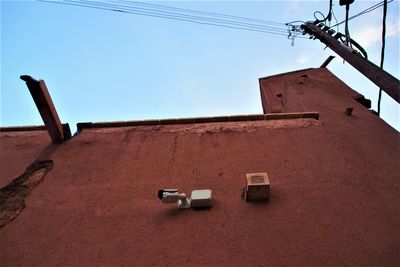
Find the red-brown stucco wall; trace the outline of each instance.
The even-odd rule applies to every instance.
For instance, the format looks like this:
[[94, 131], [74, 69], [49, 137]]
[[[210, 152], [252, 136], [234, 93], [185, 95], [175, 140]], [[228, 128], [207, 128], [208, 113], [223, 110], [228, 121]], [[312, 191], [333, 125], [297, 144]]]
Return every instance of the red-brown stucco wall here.
[[10, 181], [22, 174], [25, 170], [40, 154], [45, 148], [51, 144], [51, 141], [48, 134], [44, 129], [39, 131], [29, 131], [7, 132], [0, 132], [0, 188], [6, 186]]
[[[399, 135], [396, 131], [351, 98], [345, 85], [325, 70], [307, 70], [309, 84], [300, 91], [305, 110], [320, 111], [320, 120], [304, 119], [246, 122], [208, 123], [204, 124], [85, 129], [79, 135], [57, 147], [49, 157], [55, 162], [53, 168], [26, 200], [26, 207], [16, 219], [1, 229], [0, 258], [5, 266], [99, 265], [158, 266], [178, 265], [189, 266], [274, 266], [288, 265], [309, 266], [335, 265], [360, 266], [396, 266], [400, 261], [400, 226]], [[214, 204], [210, 210], [177, 210], [175, 204], [165, 205], [158, 200], [156, 193], [160, 188], [178, 188], [189, 195], [192, 189], [209, 188], [213, 190]], [[271, 184], [271, 200], [266, 203], [245, 202], [241, 197], [246, 172], [268, 172]], [[301, 72], [283, 75], [283, 79], [296, 80]], [[345, 116], [342, 111], [349, 106], [354, 107], [353, 116]]]

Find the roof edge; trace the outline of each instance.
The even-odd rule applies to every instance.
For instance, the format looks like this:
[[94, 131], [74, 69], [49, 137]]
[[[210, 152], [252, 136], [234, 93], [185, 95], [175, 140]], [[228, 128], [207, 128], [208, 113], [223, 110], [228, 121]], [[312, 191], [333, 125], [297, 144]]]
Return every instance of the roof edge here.
[[[31, 131], [48, 131], [47, 127], [44, 125], [28, 125], [26, 126], [12, 126], [0, 127], [0, 132], [12, 132]], [[63, 128], [64, 138], [64, 140], [69, 140], [71, 137], [71, 132], [70, 127], [68, 123], [64, 123], [66, 124], [61, 124]]]
[[136, 126], [151, 126], [168, 125], [191, 124], [225, 122], [252, 121], [270, 120], [287, 119], [293, 119], [308, 118], [319, 119], [319, 112], [297, 112], [295, 113], [279, 113], [257, 114], [240, 115], [224, 116], [204, 117], [182, 118], [161, 119], [157, 120], [145, 120], [125, 121], [103, 122], [85, 122], [77, 124], [77, 131], [79, 132], [84, 129], [97, 128], [129, 127]]
[[[267, 76], [259, 78], [259, 81], [270, 78], [273, 78], [282, 76], [295, 73], [306, 71], [311, 71], [320, 69], [322, 68], [307, 68], [305, 69], [297, 70], [283, 73]], [[327, 68], [323, 68], [321, 69], [325, 69]]]
[[0, 132], [5, 132], [22, 131], [42, 131], [42, 130], [46, 131], [48, 129], [43, 125], [29, 125], [27, 126], [12, 126], [0, 127]]

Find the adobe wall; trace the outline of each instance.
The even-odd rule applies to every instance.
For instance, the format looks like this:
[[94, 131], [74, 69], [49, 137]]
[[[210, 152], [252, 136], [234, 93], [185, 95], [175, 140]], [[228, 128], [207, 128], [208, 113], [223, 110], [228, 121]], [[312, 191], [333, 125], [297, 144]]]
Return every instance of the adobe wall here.
[[[291, 265], [307, 266], [338, 265], [361, 266], [396, 266], [400, 260], [400, 194], [400, 165], [400, 134], [351, 98], [345, 85], [324, 71], [308, 70], [307, 89], [298, 92], [306, 96], [302, 101], [305, 108], [320, 112], [320, 119], [299, 119], [155, 126], [85, 129], [77, 136], [57, 147], [49, 157], [54, 163], [53, 168], [25, 200], [26, 207], [15, 220], [0, 229], [0, 258], [5, 266], [21, 265], [40, 266], [65, 265], [136, 265], [228, 266]], [[214, 204], [210, 210], [177, 210], [174, 204], [161, 204], [156, 195], [160, 188], [178, 188], [189, 195], [192, 189], [208, 188], [213, 190]], [[268, 172], [271, 184], [271, 200], [266, 203], [245, 202], [241, 196], [246, 172]], [[353, 116], [347, 116], [342, 113], [349, 106], [354, 107]], [[296, 73], [283, 76], [288, 79], [299, 79]]]
[[15, 178], [22, 174], [25, 170], [40, 154], [45, 148], [51, 144], [51, 141], [47, 131], [44, 130], [34, 131], [0, 132], [0, 188], [5, 186]]

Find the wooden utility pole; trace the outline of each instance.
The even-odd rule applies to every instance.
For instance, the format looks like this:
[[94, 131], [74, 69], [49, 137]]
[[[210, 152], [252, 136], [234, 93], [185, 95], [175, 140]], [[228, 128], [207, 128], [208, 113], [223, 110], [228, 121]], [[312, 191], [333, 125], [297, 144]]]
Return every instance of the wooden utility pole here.
[[400, 104], [400, 81], [396, 78], [373, 63], [362, 57], [359, 53], [355, 53], [352, 49], [343, 44], [339, 41], [313, 23], [308, 22], [302, 25], [305, 32], [316, 37], [318, 39], [325, 44], [355, 68], [384, 91], [396, 101]]

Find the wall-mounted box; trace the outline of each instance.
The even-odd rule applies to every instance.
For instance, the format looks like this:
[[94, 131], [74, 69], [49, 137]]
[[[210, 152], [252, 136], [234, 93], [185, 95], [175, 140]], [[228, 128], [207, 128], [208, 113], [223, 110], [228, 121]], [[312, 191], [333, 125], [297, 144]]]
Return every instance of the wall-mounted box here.
[[246, 200], [247, 201], [251, 201], [268, 200], [270, 195], [270, 185], [267, 173], [248, 173], [250, 174], [246, 174], [246, 186], [244, 190], [244, 196]]
[[191, 194], [191, 207], [194, 208], [210, 208], [212, 205], [212, 190], [208, 189], [203, 189], [201, 190], [193, 190]]

